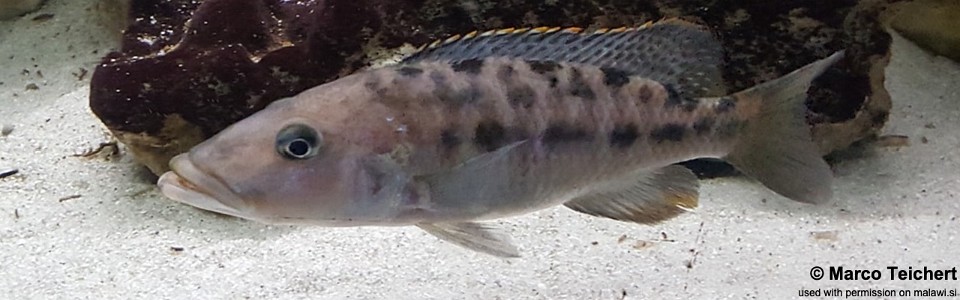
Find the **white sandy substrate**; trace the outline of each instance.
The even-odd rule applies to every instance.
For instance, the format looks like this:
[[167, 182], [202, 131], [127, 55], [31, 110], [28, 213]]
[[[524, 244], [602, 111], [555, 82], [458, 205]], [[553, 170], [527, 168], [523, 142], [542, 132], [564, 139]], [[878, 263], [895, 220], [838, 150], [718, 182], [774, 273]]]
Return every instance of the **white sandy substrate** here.
[[[671, 298], [796, 298], [800, 288], [958, 288], [960, 282], [906, 281], [874, 281], [845, 282], [810, 279], [810, 268], [835, 266], [885, 270], [886, 266], [945, 268], [960, 266], [960, 201], [960, 66], [947, 60], [931, 56], [898, 38], [886, 81], [895, 105], [886, 133], [909, 136], [911, 145], [900, 148], [880, 148], [846, 159], [836, 167], [835, 201], [818, 207], [791, 202], [742, 177], [704, 181], [699, 209], [660, 226], [642, 226], [591, 217], [560, 208], [499, 221], [514, 237], [524, 256], [510, 261], [468, 251], [440, 241], [414, 228], [375, 228], [272, 227], [208, 213], [170, 201], [159, 194], [147, 172], [127, 156], [117, 159], [71, 157], [110, 139], [87, 105], [89, 74], [78, 80], [80, 67], [92, 72], [98, 58], [114, 46], [109, 35], [90, 21], [92, 1], [50, 1], [43, 9], [19, 20], [0, 23], [0, 124], [14, 125], [14, 132], [0, 139], [0, 169], [18, 167], [21, 173], [0, 180], [0, 299], [60, 298], [75, 299], [125, 298], [150, 299], [398, 299], [622, 299]], [[30, 21], [32, 15], [54, 12], [55, 18], [45, 22]], [[25, 89], [32, 82], [39, 90]]]

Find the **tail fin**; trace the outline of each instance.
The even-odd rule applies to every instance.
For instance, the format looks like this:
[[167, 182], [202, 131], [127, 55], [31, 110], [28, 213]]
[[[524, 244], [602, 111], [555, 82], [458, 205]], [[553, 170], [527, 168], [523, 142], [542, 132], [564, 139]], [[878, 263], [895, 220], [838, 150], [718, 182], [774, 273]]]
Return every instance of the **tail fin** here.
[[817, 77], [827, 68], [842, 58], [844, 52], [840, 51], [826, 58], [805, 66], [785, 76], [737, 93], [732, 96], [741, 101], [760, 101], [758, 114], [749, 120], [745, 126], [740, 141], [725, 159], [744, 173], [758, 180], [764, 185], [777, 193], [794, 200], [809, 203], [821, 203], [829, 201], [832, 196], [831, 184], [832, 180], [832, 173], [829, 167], [819, 154], [817, 146], [812, 142], [808, 126], [805, 121], [805, 100], [811, 81]]

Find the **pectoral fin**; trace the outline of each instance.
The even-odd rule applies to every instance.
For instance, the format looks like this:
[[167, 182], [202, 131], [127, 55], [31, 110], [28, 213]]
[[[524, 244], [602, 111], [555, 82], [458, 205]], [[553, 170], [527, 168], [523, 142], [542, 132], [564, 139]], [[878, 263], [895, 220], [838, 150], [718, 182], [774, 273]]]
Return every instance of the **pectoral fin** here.
[[500, 257], [519, 257], [519, 253], [515, 246], [513, 245], [509, 236], [493, 226], [472, 222], [464, 222], [462, 223], [446, 223], [418, 224], [417, 226], [427, 232], [445, 241], [476, 251]]
[[491, 152], [486, 153], [470, 159], [455, 168], [441, 172], [417, 176], [415, 179], [429, 187], [432, 205], [438, 209], [452, 209], [476, 217], [487, 212], [494, 207], [504, 207], [509, 204], [511, 192], [517, 187], [510, 179], [515, 166], [522, 157], [531, 150], [527, 142], [517, 142]]
[[576, 211], [591, 215], [645, 224], [655, 224], [677, 216], [698, 206], [698, 194], [699, 183], [697, 177], [687, 168], [675, 165], [671, 165], [657, 170], [639, 172], [627, 177], [606, 183], [590, 193], [567, 202], [564, 205]]

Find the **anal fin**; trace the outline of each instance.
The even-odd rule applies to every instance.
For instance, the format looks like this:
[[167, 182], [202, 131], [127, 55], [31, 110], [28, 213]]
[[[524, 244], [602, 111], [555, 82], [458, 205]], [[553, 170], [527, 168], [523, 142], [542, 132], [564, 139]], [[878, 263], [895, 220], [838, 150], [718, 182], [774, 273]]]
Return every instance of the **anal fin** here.
[[460, 223], [425, 223], [416, 225], [421, 229], [445, 241], [476, 251], [496, 256], [510, 258], [519, 257], [519, 253], [515, 246], [513, 245], [509, 236], [498, 229], [492, 226], [474, 222], [464, 222]]
[[672, 165], [660, 169], [643, 171], [635, 173], [630, 176], [610, 182], [587, 194], [567, 202], [564, 205], [578, 212], [617, 220], [648, 224], [655, 224], [675, 217], [698, 206], [699, 188], [698, 178], [687, 168], [676, 165]]

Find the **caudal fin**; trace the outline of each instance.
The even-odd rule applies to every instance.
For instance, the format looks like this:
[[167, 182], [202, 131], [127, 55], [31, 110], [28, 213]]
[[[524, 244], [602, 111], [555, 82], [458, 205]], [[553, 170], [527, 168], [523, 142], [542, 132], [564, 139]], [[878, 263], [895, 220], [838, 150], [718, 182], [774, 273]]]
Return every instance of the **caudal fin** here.
[[759, 111], [745, 125], [740, 141], [725, 159], [744, 173], [758, 180], [764, 185], [777, 193], [794, 200], [809, 203], [821, 203], [829, 201], [832, 196], [832, 173], [829, 167], [819, 154], [817, 146], [812, 142], [808, 125], [805, 121], [805, 101], [811, 81], [817, 77], [827, 68], [842, 58], [844, 52], [840, 51], [826, 58], [805, 66], [781, 78], [764, 83], [733, 95], [738, 102], [759, 101]]

